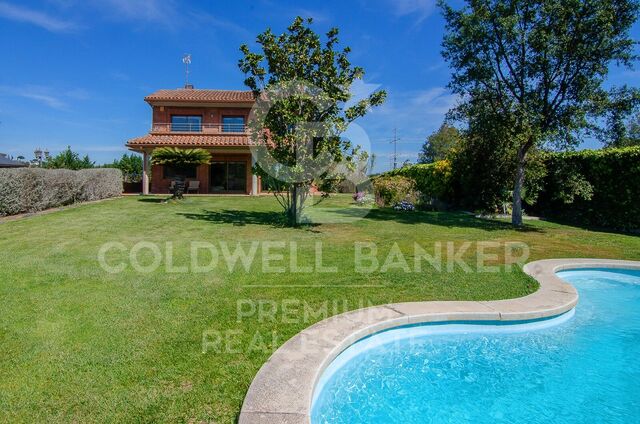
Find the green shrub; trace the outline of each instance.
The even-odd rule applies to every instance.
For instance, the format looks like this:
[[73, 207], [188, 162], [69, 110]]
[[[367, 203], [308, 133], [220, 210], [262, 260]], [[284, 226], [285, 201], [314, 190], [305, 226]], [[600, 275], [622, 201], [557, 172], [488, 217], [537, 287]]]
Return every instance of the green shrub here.
[[466, 210], [485, 212], [489, 213], [502, 212], [506, 203], [510, 203], [515, 179], [515, 161], [511, 144], [507, 141], [492, 140], [488, 142], [487, 136], [466, 136], [461, 146], [452, 157], [451, 202], [456, 206]]
[[410, 178], [398, 175], [383, 175], [373, 179], [373, 184], [376, 197], [376, 202], [381, 206], [391, 206], [403, 200], [415, 201], [416, 195], [416, 183]]
[[61, 169], [18, 168], [16, 169], [0, 169], [0, 215], [12, 215], [21, 213], [34, 212], [50, 208], [68, 205], [77, 202], [97, 200], [122, 195], [122, 172], [118, 169], [85, 169], [77, 171]]
[[592, 225], [627, 230], [640, 230], [640, 147], [619, 148], [621, 149], [585, 150], [576, 152], [547, 154], [545, 160], [546, 173], [540, 182], [533, 182], [541, 187], [534, 208], [540, 213], [549, 217], [555, 217], [585, 225]]
[[[523, 194], [526, 212], [586, 225], [628, 230], [640, 230], [640, 146], [615, 149], [591, 150], [564, 153], [546, 152], [536, 152], [529, 157]], [[506, 212], [511, 201], [511, 186], [513, 179], [513, 167], [510, 161], [504, 159], [507, 153], [484, 151], [470, 144], [470, 148], [464, 149], [452, 156], [452, 161], [440, 161], [432, 164], [408, 166], [381, 175], [374, 180], [377, 195], [387, 206], [403, 199], [391, 178], [408, 178], [415, 183], [415, 189], [419, 191], [422, 203], [434, 205], [434, 199], [463, 209], [487, 212]]]
[[447, 198], [450, 192], [450, 183], [452, 170], [451, 164], [448, 160], [443, 160], [428, 164], [421, 164], [403, 167], [390, 172], [385, 175], [395, 176], [395, 175], [409, 178], [415, 182], [415, 188], [424, 195], [443, 200]]
[[385, 173], [384, 176], [399, 176], [408, 178], [414, 182], [417, 192], [412, 201], [418, 203], [419, 208], [438, 209], [447, 209], [451, 196], [451, 179], [452, 173], [451, 162], [447, 160], [443, 160], [432, 163], [407, 166]]

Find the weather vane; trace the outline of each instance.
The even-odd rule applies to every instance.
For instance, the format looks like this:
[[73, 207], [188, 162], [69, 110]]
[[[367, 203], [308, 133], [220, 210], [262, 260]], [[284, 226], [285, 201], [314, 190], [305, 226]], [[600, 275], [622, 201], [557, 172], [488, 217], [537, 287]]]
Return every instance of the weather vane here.
[[188, 53], [183, 56], [182, 61], [185, 65], [185, 88], [189, 88], [189, 65], [191, 62], [191, 54]]

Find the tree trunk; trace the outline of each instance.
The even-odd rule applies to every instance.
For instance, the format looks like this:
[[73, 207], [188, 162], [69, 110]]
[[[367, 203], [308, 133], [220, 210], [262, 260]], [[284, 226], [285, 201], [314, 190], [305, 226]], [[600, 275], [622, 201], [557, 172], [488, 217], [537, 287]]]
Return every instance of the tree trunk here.
[[302, 222], [303, 202], [304, 197], [306, 192], [305, 192], [303, 187], [295, 183], [290, 189], [291, 202], [290, 202], [288, 210], [286, 210], [287, 219], [289, 225], [294, 226], [298, 226]]
[[522, 218], [522, 188], [524, 184], [525, 174], [526, 153], [522, 148], [518, 150], [517, 167], [515, 181], [513, 192], [512, 219], [512, 224], [515, 226], [522, 226], [523, 221]]
[[291, 209], [289, 212], [289, 224], [295, 226], [297, 223], [297, 206], [298, 208], [297, 197], [298, 187], [294, 184], [292, 188], [291, 199]]

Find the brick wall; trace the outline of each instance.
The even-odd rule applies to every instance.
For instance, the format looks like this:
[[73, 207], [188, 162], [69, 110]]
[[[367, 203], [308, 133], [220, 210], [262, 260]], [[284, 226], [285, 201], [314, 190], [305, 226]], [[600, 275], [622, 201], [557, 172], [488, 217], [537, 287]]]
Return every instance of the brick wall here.
[[[247, 184], [246, 194], [250, 194], [252, 189], [251, 155], [247, 153], [212, 153], [213, 161], [246, 161], [247, 174], [246, 176]], [[156, 194], [168, 194], [171, 180], [163, 178], [163, 165], [151, 165], [151, 193]], [[200, 165], [196, 171], [196, 179], [200, 181], [200, 194], [205, 194], [209, 193], [209, 165]], [[260, 184], [258, 184], [258, 194], [260, 191]], [[187, 179], [187, 186], [189, 181], [195, 179]]]
[[153, 106], [153, 123], [171, 123], [171, 115], [199, 115], [203, 117], [203, 124], [218, 124], [222, 123], [222, 116], [226, 115], [237, 116], [244, 116], [246, 122], [250, 112], [250, 108], [209, 107], [188, 107], [166, 106]]

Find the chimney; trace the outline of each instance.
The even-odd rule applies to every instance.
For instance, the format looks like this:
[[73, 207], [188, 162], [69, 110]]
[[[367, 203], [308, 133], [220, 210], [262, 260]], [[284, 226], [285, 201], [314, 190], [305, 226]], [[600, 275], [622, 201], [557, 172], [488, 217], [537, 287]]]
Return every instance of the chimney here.
[[185, 83], [184, 89], [194, 89], [194, 85], [189, 83], [187, 83], [186, 85]]

